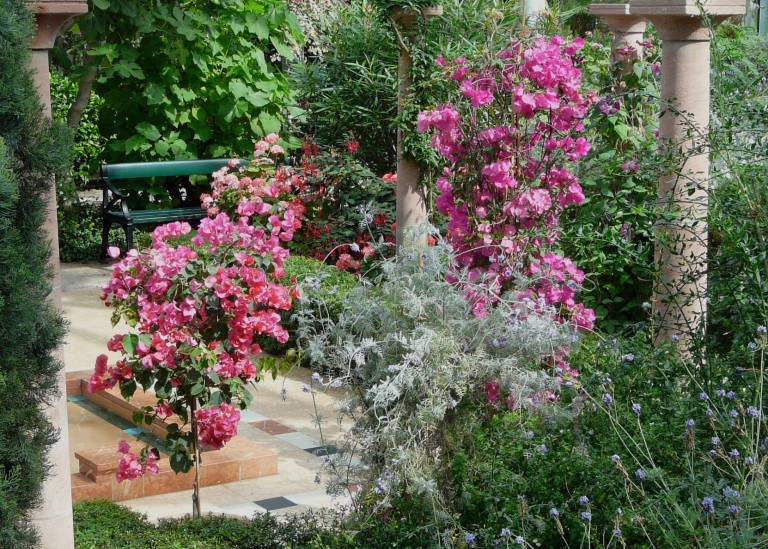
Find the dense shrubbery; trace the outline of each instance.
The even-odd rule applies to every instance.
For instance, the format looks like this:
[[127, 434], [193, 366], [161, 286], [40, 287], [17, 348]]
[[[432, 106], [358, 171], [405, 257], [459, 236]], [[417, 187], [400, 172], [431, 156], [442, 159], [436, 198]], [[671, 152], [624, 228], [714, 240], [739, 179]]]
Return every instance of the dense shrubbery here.
[[267, 514], [263, 515], [257, 514], [249, 519], [210, 515], [194, 521], [186, 519], [162, 520], [155, 526], [142, 515], [106, 500], [95, 500], [77, 504], [74, 508], [75, 534], [75, 549], [146, 549], [152, 547], [162, 548], [207, 549], [287, 549], [335, 547], [336, 543], [325, 546], [326, 540], [343, 540], [345, 536], [339, 530], [339, 524], [333, 516], [314, 515], [310, 513], [292, 516], [286, 519]]
[[58, 373], [62, 366], [54, 353], [64, 336], [64, 322], [48, 298], [52, 273], [48, 263], [51, 256], [50, 246], [42, 229], [46, 216], [48, 194], [54, 176], [63, 176], [71, 167], [71, 142], [65, 128], [46, 122], [29, 66], [31, 55], [29, 49], [34, 33], [32, 12], [22, 0], [9, 0], [0, 4], [0, 73], [4, 76], [0, 85], [0, 266], [0, 344], [4, 350], [0, 370], [0, 401], [3, 407], [0, 424], [0, 547], [18, 549], [34, 547], [35, 534], [28, 521], [31, 512], [38, 506], [43, 482], [48, 472], [47, 450], [59, 436], [41, 409], [52, 402], [58, 390]]

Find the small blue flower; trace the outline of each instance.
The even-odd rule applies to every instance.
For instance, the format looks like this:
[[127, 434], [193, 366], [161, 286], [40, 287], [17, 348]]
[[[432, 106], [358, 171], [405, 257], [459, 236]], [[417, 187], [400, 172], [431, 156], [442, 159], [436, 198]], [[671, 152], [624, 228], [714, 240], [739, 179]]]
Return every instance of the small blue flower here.
[[630, 362], [634, 361], [635, 356], [631, 353], [627, 353], [627, 354], [621, 356], [621, 360], [626, 362]]
[[641, 414], [642, 408], [641, 404], [637, 403], [634, 403], [632, 406], [632, 411], [634, 414], [639, 416]]
[[764, 335], [768, 334], [768, 329], [766, 329], [766, 327], [761, 325], [757, 327], [757, 334], [761, 336], [766, 336]]
[[757, 408], [753, 406], [749, 406], [747, 410], [748, 415], [758, 420], [761, 416], [761, 411]]
[[356, 243], [352, 243], [350, 246], [350, 250], [355, 253], [358, 253], [360, 250], [360, 248], [358, 244]]
[[736, 396], [735, 392], [732, 391], [728, 391], [725, 396], [729, 399], [731, 400], [735, 400]]
[[585, 522], [590, 522], [592, 518], [592, 513], [588, 511], [585, 511], [581, 513], [581, 520]]
[[476, 538], [474, 534], [468, 533], [465, 536], [465, 542], [469, 545], [474, 545], [476, 542]]
[[689, 429], [693, 428], [695, 425], [695, 423], [693, 419], [688, 419], [686, 422], [686, 427]]
[[602, 401], [606, 404], [610, 404], [613, 402], [613, 398], [609, 393], [608, 395], [607, 393], [602, 396]]
[[579, 503], [583, 506], [587, 506], [590, 502], [589, 498], [586, 496], [584, 495], [579, 498]]
[[715, 436], [716, 437], [712, 437], [711, 440], [712, 445], [716, 447], [720, 445], [721, 443], [719, 437]]
[[279, 397], [282, 401], [286, 401], [287, 399], [287, 391], [286, 389], [282, 389], [279, 394]]
[[623, 509], [619, 507], [619, 508], [616, 509], [616, 515], [619, 516], [623, 515]]
[[307, 393], [308, 393], [311, 391], [310, 387], [305, 384], [302, 384], [301, 387], [301, 391]]
[[321, 477], [320, 473], [316, 473], [316, 475], [314, 481], [316, 484], [320, 484], [321, 482]]
[[548, 450], [547, 446], [543, 444], [539, 447], [539, 450], [542, 455], [543, 455], [547, 454]]
[[757, 344], [754, 342], [749, 342], [747, 345], [747, 350], [753, 351], [757, 349]]
[[641, 482], [645, 480], [647, 475], [646, 476], [646, 472], [642, 469], [638, 469], [635, 473], [636, 478]]
[[751, 466], [754, 465], [754, 458], [750, 456], [749, 455], [746, 459], [745, 457], [745, 463], [747, 466]]
[[322, 380], [322, 376], [317, 372], [313, 372], [312, 376], [312, 380], [314, 381], [321, 382]]
[[735, 505], [730, 505], [728, 508], [728, 512], [733, 515], [737, 515], [739, 513], [740, 509], [737, 505], [733, 504]]
[[680, 340], [680, 338], [678, 334], [673, 334], [671, 337], [671, 341], [674, 343], [678, 343]]
[[723, 389], [718, 389], [716, 392], [716, 396], [720, 398], [724, 397], [726, 395], [726, 391]]
[[507, 539], [511, 538], [512, 534], [510, 529], [508, 528], [502, 528], [500, 535], [503, 538]]
[[620, 456], [616, 454], [612, 455], [611, 459], [614, 464], [619, 462], [620, 460]]
[[709, 417], [713, 417], [714, 413], [712, 409], [708, 407], [705, 412], [706, 416]]
[[739, 417], [739, 413], [738, 410], [731, 410], [729, 414], [731, 418], [735, 418], [734, 419]]
[[717, 453], [717, 451], [713, 449], [709, 451], [709, 456], [712, 458], [716, 457]]
[[549, 512], [549, 513], [552, 518], [556, 518], [559, 517], [559, 511], [555, 508], [551, 508]]
[[525, 540], [524, 539], [522, 536], [516, 536], [515, 541], [515, 542], [518, 546], [522, 546], [525, 544]]
[[708, 394], [705, 392], [701, 392], [699, 396], [699, 398], [703, 401], [707, 401], [709, 398]]
[[729, 452], [729, 456], [735, 459], [737, 459], [740, 457], [740, 453], [737, 449], [733, 449]]
[[712, 515], [715, 511], [714, 506], [714, 502], [713, 498], [709, 497], [705, 497], [702, 502], [702, 507], [704, 511]]

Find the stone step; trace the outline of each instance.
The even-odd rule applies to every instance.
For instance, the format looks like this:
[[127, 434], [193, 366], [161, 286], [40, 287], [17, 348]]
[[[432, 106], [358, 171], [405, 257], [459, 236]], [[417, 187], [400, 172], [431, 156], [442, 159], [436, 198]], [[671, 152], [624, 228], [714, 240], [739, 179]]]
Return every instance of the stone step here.
[[[115, 476], [122, 454], [118, 453], [116, 445], [75, 451], [75, 457], [80, 462], [79, 473], [72, 475], [72, 497], [74, 502], [97, 498], [107, 498], [115, 502], [191, 489], [194, 481], [194, 471], [177, 474], [171, 470], [169, 459], [163, 454], [158, 462], [160, 472], [157, 476], [149, 474], [132, 481], [117, 482]], [[204, 451], [202, 455], [201, 486], [204, 487], [277, 474], [278, 456], [276, 452], [245, 438], [235, 437], [221, 450]], [[142, 406], [157, 404], [154, 395], [145, 394], [140, 391], [127, 403], [115, 389], [93, 394], [87, 391], [88, 372], [67, 373], [67, 396], [81, 395], [132, 422], [131, 414]], [[167, 423], [156, 418], [152, 426], [145, 425], [144, 428], [162, 439], [167, 435]], [[132, 453], [138, 455], [146, 445], [137, 441], [130, 444]]]

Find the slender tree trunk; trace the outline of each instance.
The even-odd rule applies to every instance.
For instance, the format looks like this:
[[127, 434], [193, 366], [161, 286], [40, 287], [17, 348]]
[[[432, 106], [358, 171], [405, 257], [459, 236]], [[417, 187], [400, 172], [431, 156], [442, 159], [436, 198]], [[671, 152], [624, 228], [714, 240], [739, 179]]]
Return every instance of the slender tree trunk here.
[[[74, 101], [68, 110], [67, 119], [68, 126], [74, 130], [78, 128], [82, 116], [89, 103], [91, 95], [92, 88], [95, 81], [97, 71], [96, 67], [94, 67], [79, 80], [78, 92]], [[84, 62], [87, 66], [96, 60], [91, 56], [84, 54]]]
[[192, 497], [193, 507], [192, 515], [193, 519], [201, 517], [200, 489], [201, 471], [202, 464], [197, 421], [195, 416], [195, 412], [197, 407], [197, 399], [193, 397], [190, 404], [191, 415], [192, 441], [192, 449], [195, 455], [195, 478]]

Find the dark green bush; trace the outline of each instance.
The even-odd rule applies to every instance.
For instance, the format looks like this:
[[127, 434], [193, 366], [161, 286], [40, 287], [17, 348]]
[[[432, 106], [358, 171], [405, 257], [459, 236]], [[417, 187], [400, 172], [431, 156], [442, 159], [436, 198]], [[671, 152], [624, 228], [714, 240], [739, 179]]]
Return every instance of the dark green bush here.
[[145, 516], [107, 500], [94, 500], [80, 503], [74, 506], [75, 540], [75, 549], [296, 549], [308, 547], [340, 547], [345, 537], [340, 531], [340, 524], [335, 517], [318, 513], [307, 513], [278, 517], [268, 514], [257, 514], [249, 519], [241, 519], [230, 516], [209, 515], [193, 521], [188, 518], [162, 520], [156, 525], [149, 522]]
[[45, 120], [30, 67], [32, 39], [35, 33], [32, 12], [23, 0], [4, 0], [0, 5], [0, 119], [0, 319], [0, 347], [3, 351], [0, 373], [0, 402], [3, 408], [0, 420], [0, 546], [4, 549], [23, 549], [35, 546], [35, 533], [28, 521], [29, 515], [40, 503], [42, 484], [48, 471], [47, 451], [59, 436], [41, 409], [52, 402], [58, 390], [57, 375], [62, 366], [55, 353], [65, 334], [64, 321], [47, 297], [51, 290], [50, 245], [42, 228], [46, 218], [47, 197], [54, 177], [64, 175], [71, 167], [71, 140], [66, 129]]

